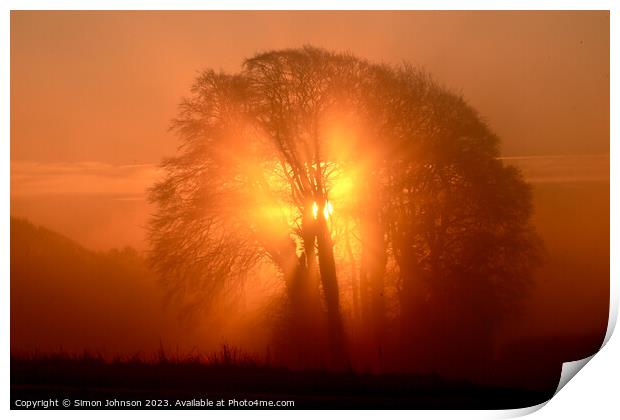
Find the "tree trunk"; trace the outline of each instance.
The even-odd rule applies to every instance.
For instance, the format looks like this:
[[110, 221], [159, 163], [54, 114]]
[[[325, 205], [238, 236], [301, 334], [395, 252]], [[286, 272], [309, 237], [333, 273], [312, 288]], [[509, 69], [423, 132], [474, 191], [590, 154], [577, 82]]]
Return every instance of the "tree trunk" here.
[[343, 323], [340, 308], [339, 297], [339, 293], [333, 247], [330, 235], [326, 222], [323, 218], [319, 217], [317, 221], [317, 239], [319, 262], [319, 267], [321, 280], [327, 312], [329, 339], [330, 340], [332, 367], [338, 370], [345, 370], [350, 368], [350, 362], [346, 343]]
[[360, 280], [364, 293], [364, 309], [365, 315], [364, 323], [367, 329], [367, 334], [369, 341], [371, 362], [379, 373], [383, 368], [383, 357], [385, 341], [384, 335], [386, 322], [385, 315], [384, 278], [387, 258], [384, 235], [384, 231], [376, 211], [372, 215], [368, 214], [362, 222], [362, 251], [360, 269]]
[[320, 326], [320, 316], [317, 308], [320, 304], [320, 298], [314, 272], [310, 269], [314, 266], [310, 261], [315, 257], [314, 253], [308, 258], [304, 255], [298, 257], [293, 242], [287, 246], [282, 247], [277, 262], [284, 276], [287, 296], [286, 315], [284, 323], [277, 332], [276, 338], [276, 360], [291, 368], [300, 369], [313, 369], [320, 368], [323, 364], [321, 359], [323, 354]]

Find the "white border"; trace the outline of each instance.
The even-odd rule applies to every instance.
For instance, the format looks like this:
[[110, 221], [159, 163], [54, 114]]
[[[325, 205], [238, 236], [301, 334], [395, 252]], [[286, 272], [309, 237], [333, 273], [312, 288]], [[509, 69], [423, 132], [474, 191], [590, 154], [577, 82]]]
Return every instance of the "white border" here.
[[[380, 2], [354, 1], [305, 0], [296, 2], [274, 1], [221, 0], [215, 4], [194, 0], [168, 1], [102, 0], [86, 1], [67, 0], [49, 1], [10, 1], [2, 1], [0, 19], [0, 90], [1, 96], [0, 115], [2, 139], [0, 143], [0, 251], [0, 277], [2, 284], [0, 295], [1, 318], [0, 353], [2, 357], [2, 381], [0, 391], [4, 410], [9, 410], [9, 296], [9, 252], [10, 246], [9, 225], [10, 203], [10, 88], [9, 65], [10, 55], [10, 10], [47, 9], [114, 10], [196, 10], [208, 8], [214, 10], [256, 9], [273, 10], [349, 9], [368, 10], [414, 9], [419, 10], [518, 10], [569, 10], [576, 9], [599, 10], [611, 10], [611, 139], [617, 140], [618, 129], [615, 119], [618, 108], [618, 88], [615, 76], [618, 72], [618, 31], [617, 2], [596, 0], [586, 1], [569, 0], [561, 1], [538, 0], [506, 1], [481, 0], [469, 1], [412, 1], [384, 0]], [[584, 370], [579, 379], [570, 383], [540, 411], [535, 415], [553, 417], [582, 418], [586, 415], [612, 419], [618, 412], [617, 396], [615, 391], [616, 375], [620, 372], [618, 358], [620, 346], [612, 339]], [[610, 321], [605, 343], [609, 340], [617, 318], [620, 247], [618, 240], [619, 227], [617, 218], [611, 218], [611, 288]], [[389, 411], [390, 417], [411, 419], [420, 415], [431, 418], [462, 417], [477, 418], [515, 416], [526, 414], [534, 408], [524, 410], [486, 411], [440, 411], [424, 412]], [[615, 142], [610, 143], [611, 175], [611, 215], [620, 214], [618, 199], [618, 176], [619, 148]], [[28, 418], [41, 415], [57, 418], [81, 418], [84, 414], [76, 411], [25, 412], [11, 411], [11, 416]], [[236, 417], [246, 413], [229, 411], [207, 412], [194, 411], [182, 413], [184, 417], [203, 419], [207, 416]], [[252, 411], [251, 415], [256, 418], [273, 419], [289, 417], [292, 413], [280, 412]], [[316, 411], [294, 412], [296, 418], [314, 418], [327, 413]], [[165, 411], [151, 411], [148, 416], [154, 418], [167, 418], [172, 413]], [[111, 412], [94, 411], [87, 414], [92, 418], [108, 418]], [[355, 416], [377, 416], [375, 412], [354, 412]], [[346, 412], [332, 412], [339, 417]]]

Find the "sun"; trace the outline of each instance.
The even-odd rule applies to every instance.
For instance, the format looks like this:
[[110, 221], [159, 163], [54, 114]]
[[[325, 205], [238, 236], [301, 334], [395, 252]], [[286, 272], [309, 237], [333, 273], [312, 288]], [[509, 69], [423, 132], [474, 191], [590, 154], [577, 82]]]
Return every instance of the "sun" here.
[[[323, 216], [327, 221], [332, 214], [333, 214], [333, 206], [331, 202], [330, 201], [326, 201], [324, 206], [323, 209]], [[319, 207], [317, 203], [313, 201], [312, 208], [313, 217], [316, 221], [317, 220], [319, 211]]]

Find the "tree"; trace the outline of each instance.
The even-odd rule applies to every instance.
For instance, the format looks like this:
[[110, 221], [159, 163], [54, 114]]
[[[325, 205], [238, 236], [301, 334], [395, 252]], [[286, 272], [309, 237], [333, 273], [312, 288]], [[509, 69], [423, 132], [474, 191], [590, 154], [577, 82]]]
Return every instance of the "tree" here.
[[[174, 294], [190, 295], [190, 307], [202, 304], [205, 297], [211, 298], [233, 281], [244, 279], [257, 264], [270, 262], [279, 270], [287, 284], [290, 299], [304, 306], [300, 299], [307, 299], [310, 292], [300, 294], [301, 290], [311, 289], [317, 266], [326, 309], [333, 365], [347, 366], [348, 362], [332, 239], [329, 230], [327, 217], [317, 217], [329, 211], [330, 174], [335, 170], [329, 160], [320, 125], [323, 116], [337, 102], [338, 92], [344, 88], [351, 58], [307, 48], [303, 50], [263, 54], [246, 61], [242, 76], [229, 76], [207, 71], [199, 77], [192, 90], [193, 96], [182, 103], [180, 115], [172, 125], [184, 141], [181, 156], [165, 161], [166, 178], [152, 189], [151, 199], [160, 206], [151, 224], [152, 260], [162, 277], [171, 280], [170, 289]], [[275, 212], [261, 212], [260, 208], [277, 208]]]
[[[188, 313], [207, 306], [234, 286], [267, 269], [281, 278], [289, 307], [286, 317], [292, 322], [286, 334], [300, 356], [310, 347], [308, 334], [322, 322], [320, 311], [325, 309], [329, 367], [339, 369], [348, 368], [351, 362], [343, 309], [351, 306], [350, 325], [358, 325], [363, 337], [356, 348], [372, 349], [364, 363], [380, 367], [391, 317], [403, 321], [397, 340], [422, 336], [430, 342], [440, 334], [417, 321], [420, 314], [437, 318], [450, 313], [445, 305], [454, 304], [469, 312], [500, 319], [527, 290], [528, 279], [537, 256], [536, 237], [530, 225], [531, 201], [529, 190], [517, 171], [498, 160], [498, 140], [465, 101], [436, 85], [428, 75], [413, 68], [378, 66], [348, 55], [307, 48], [268, 52], [246, 60], [241, 72], [233, 75], [202, 71], [172, 125], [182, 141], [178, 156], [164, 161], [165, 178], [154, 186], [149, 197], [158, 207], [151, 223], [152, 262], [172, 296], [183, 302]], [[388, 280], [396, 275], [398, 303], [388, 296]]]
[[388, 158], [392, 168], [385, 178], [386, 202], [384, 217], [389, 238], [390, 249], [399, 269], [399, 283], [402, 319], [406, 333], [416, 350], [412, 351], [427, 368], [444, 364], [447, 358], [461, 358], [460, 362], [451, 364], [449, 370], [470, 365], [474, 358], [487, 358], [491, 347], [490, 339], [503, 320], [516, 310], [530, 287], [534, 267], [540, 262], [542, 246], [531, 224], [532, 204], [531, 192], [518, 170], [503, 164], [499, 157], [499, 141], [473, 109], [461, 98], [436, 85], [430, 77], [408, 66], [394, 70], [383, 92], [390, 98], [399, 97], [399, 101], [391, 101], [386, 97], [380, 98], [374, 112], [383, 112], [383, 120], [395, 153]]

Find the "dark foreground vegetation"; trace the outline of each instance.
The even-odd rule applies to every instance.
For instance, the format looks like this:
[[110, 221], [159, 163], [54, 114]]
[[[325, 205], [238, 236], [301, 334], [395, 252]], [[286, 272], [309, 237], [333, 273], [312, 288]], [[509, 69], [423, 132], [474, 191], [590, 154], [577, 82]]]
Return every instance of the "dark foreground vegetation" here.
[[167, 400], [170, 408], [185, 408], [175, 406], [176, 400], [185, 401], [208, 399], [212, 401], [226, 400], [294, 401], [294, 408], [341, 409], [503, 409], [527, 407], [541, 403], [552, 397], [555, 387], [535, 390], [531, 389], [482, 386], [465, 381], [447, 380], [435, 375], [376, 375], [345, 373], [329, 373], [318, 371], [293, 371], [269, 366], [225, 349], [217, 355], [205, 358], [196, 356], [182, 359], [169, 359], [162, 353], [157, 360], [149, 361], [131, 359], [107, 361], [101, 357], [88, 354], [73, 356], [62, 354], [43, 356], [14, 356], [11, 361], [11, 394], [12, 408], [16, 408], [15, 400], [80, 399], [90, 401], [112, 399], [138, 401], [157, 399]]

